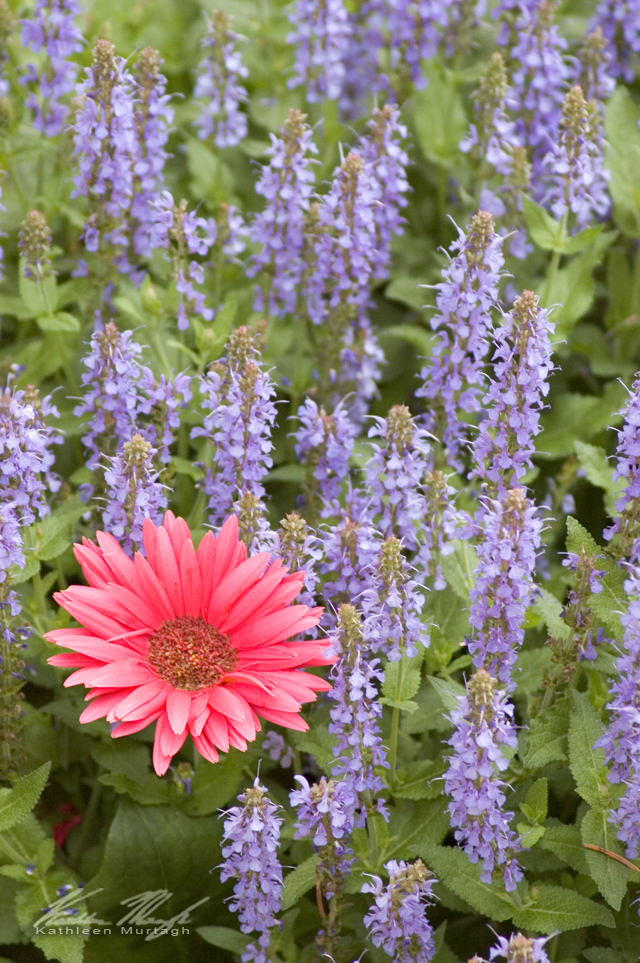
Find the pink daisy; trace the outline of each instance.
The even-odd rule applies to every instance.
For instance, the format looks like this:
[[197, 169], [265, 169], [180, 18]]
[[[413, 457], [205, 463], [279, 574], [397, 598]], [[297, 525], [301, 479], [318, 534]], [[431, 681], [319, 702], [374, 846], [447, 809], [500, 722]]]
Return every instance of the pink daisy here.
[[304, 573], [289, 574], [287, 568], [264, 552], [247, 558], [247, 547], [238, 540], [237, 516], [229, 516], [217, 537], [208, 532], [195, 550], [187, 523], [167, 510], [160, 528], [147, 519], [142, 528], [146, 558], [138, 553], [130, 560], [114, 537], [98, 531], [98, 545], [86, 539], [74, 549], [89, 586], [72, 586], [54, 597], [83, 627], [50, 631], [47, 640], [74, 651], [49, 658], [52, 665], [78, 669], [65, 680], [65, 686], [84, 684], [90, 688], [80, 722], [88, 722], [104, 717], [115, 726], [111, 735], [118, 737], [134, 733], [156, 721], [153, 760], [155, 771], [162, 776], [190, 733], [198, 753], [213, 763], [232, 746], [244, 751], [262, 728], [258, 717], [302, 732], [309, 727], [299, 715], [302, 703], [316, 700], [316, 692], [332, 688], [324, 679], [303, 671], [304, 667], [332, 664], [325, 640], [291, 640], [316, 625], [323, 609], [290, 604], [302, 588]]

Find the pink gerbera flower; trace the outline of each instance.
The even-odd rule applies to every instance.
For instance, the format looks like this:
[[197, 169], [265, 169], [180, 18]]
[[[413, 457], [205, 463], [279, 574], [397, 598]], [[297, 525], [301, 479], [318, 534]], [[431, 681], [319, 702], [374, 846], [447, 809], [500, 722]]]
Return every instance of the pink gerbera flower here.
[[132, 561], [109, 533], [97, 532], [98, 545], [85, 539], [74, 551], [90, 586], [73, 586], [54, 597], [84, 627], [55, 630], [47, 633], [48, 640], [74, 651], [49, 658], [52, 665], [79, 669], [65, 680], [65, 686], [83, 684], [90, 688], [80, 722], [88, 722], [104, 717], [114, 725], [113, 737], [129, 735], [156, 721], [153, 762], [157, 775], [163, 775], [189, 733], [201, 756], [214, 763], [231, 745], [243, 751], [261, 728], [259, 717], [302, 732], [309, 727], [299, 715], [301, 705], [332, 687], [323, 679], [301, 670], [305, 667], [331, 664], [334, 659], [325, 657], [326, 640], [290, 640], [318, 623], [322, 609], [290, 604], [302, 588], [304, 573], [288, 574], [287, 568], [264, 552], [247, 558], [247, 547], [238, 540], [237, 516], [228, 517], [217, 538], [208, 532], [195, 552], [187, 522], [167, 511], [162, 527], [145, 520], [143, 534], [146, 558], [137, 553]]

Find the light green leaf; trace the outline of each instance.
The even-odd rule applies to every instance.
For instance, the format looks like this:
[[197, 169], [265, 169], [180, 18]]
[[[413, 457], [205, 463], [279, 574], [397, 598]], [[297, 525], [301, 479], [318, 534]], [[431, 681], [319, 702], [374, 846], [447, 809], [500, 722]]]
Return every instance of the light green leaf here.
[[520, 809], [528, 820], [532, 823], [540, 823], [547, 817], [548, 803], [548, 780], [545, 778], [540, 778], [532, 785], [527, 794], [526, 800], [520, 804]]
[[567, 532], [566, 546], [568, 551], [579, 554], [582, 548], [589, 555], [597, 556], [603, 552], [588, 531], [573, 517], [569, 516], [566, 520]]
[[78, 521], [87, 511], [88, 507], [78, 496], [74, 495], [57, 508], [43, 520], [39, 522], [37, 527], [40, 533], [35, 549], [35, 556], [42, 561], [48, 561], [54, 559], [60, 555], [68, 548], [72, 541], [74, 527]]
[[47, 762], [32, 772], [17, 779], [12, 788], [0, 790], [0, 831], [3, 832], [18, 824], [29, 814], [36, 804], [43, 790], [48, 778], [51, 764]]
[[44, 332], [64, 332], [77, 333], [80, 329], [80, 323], [75, 317], [69, 313], [60, 311], [51, 316], [45, 315], [37, 317], [37, 326]]
[[[482, 869], [481, 864], [471, 864], [465, 853], [458, 848], [434, 846], [429, 848], [425, 856], [428, 865], [442, 882], [457, 896], [464, 900], [478, 912], [498, 922], [510, 919], [514, 914], [515, 904], [510, 894], [480, 880]], [[522, 899], [526, 892], [526, 886], [521, 882], [517, 887]]]
[[435, 761], [427, 760], [419, 760], [397, 769], [393, 791], [393, 795], [398, 798], [416, 800], [437, 798], [442, 792], [442, 784], [441, 777], [445, 767]]
[[55, 312], [58, 305], [57, 284], [55, 274], [51, 273], [43, 282], [39, 283], [27, 277], [24, 272], [26, 263], [23, 258], [20, 258], [19, 286], [20, 296], [26, 308], [32, 316], [38, 316]]
[[609, 381], [602, 396], [584, 395], [568, 392], [559, 395], [554, 401], [553, 406], [544, 412], [542, 418], [543, 430], [538, 439], [537, 452], [539, 456], [557, 458], [574, 454], [576, 439], [586, 441], [605, 429], [620, 423], [619, 410], [628, 397], [626, 390], [618, 381]]
[[569, 733], [569, 765], [575, 780], [578, 793], [587, 801], [592, 808], [600, 812], [608, 812], [611, 802], [603, 748], [594, 748], [595, 743], [603, 734], [603, 726], [587, 695], [573, 690], [571, 694], [572, 704]]
[[428, 80], [427, 87], [416, 95], [413, 117], [419, 145], [425, 157], [429, 160], [447, 167], [451, 166], [460, 155], [459, 144], [465, 133], [468, 125], [456, 79], [451, 72], [444, 72], [434, 59], [425, 64], [424, 71]]
[[558, 222], [540, 206], [525, 194], [521, 194], [522, 209], [531, 238], [538, 247], [547, 251], [564, 251], [566, 242], [562, 236], [562, 225]]
[[579, 441], [575, 441], [575, 448], [579, 464], [591, 484], [605, 491], [605, 508], [608, 514], [613, 517], [616, 513], [615, 502], [624, 486], [624, 479], [617, 479], [614, 483], [613, 474], [613, 467], [609, 462], [604, 449]]
[[534, 717], [524, 738], [523, 764], [529, 769], [538, 769], [552, 761], [563, 761], [567, 759], [570, 704], [566, 699], [561, 699], [552, 704], [550, 708], [538, 716]]
[[265, 479], [270, 482], [288, 482], [300, 484], [305, 480], [306, 474], [305, 467], [299, 463], [290, 463], [292, 464], [281, 465], [268, 472]]
[[[585, 854], [591, 876], [598, 887], [599, 892], [617, 912], [620, 908], [630, 879], [640, 880], [640, 874], [636, 874], [616, 860], [602, 853], [586, 849]], [[624, 857], [624, 848], [618, 840], [615, 832], [608, 819], [608, 813], [598, 812], [592, 809], [585, 814], [580, 826], [582, 842], [599, 846]]]
[[545, 834], [546, 830], [544, 826], [536, 826], [532, 827], [524, 823], [517, 823], [517, 829], [521, 836], [521, 842], [524, 849], [530, 849], [538, 843]]
[[315, 886], [317, 877], [316, 866], [319, 861], [319, 856], [314, 854], [299, 865], [290, 873], [285, 877], [284, 884], [282, 902], [282, 909], [287, 910], [296, 904], [302, 895]]
[[438, 694], [445, 709], [449, 712], [458, 708], [460, 704], [460, 698], [464, 696], [466, 692], [465, 687], [453, 680], [447, 680], [438, 678], [434, 676], [430, 676], [429, 681]]
[[606, 151], [605, 156], [605, 163], [611, 174], [609, 187], [614, 203], [614, 216], [617, 224], [624, 233], [633, 237], [640, 237], [640, 132], [638, 128], [638, 110], [628, 90], [624, 85], [618, 85], [607, 103], [605, 114]]
[[535, 612], [539, 615], [547, 627], [549, 634], [556, 638], [563, 638], [567, 636], [569, 632], [569, 627], [562, 619], [560, 614], [563, 608], [562, 603], [550, 592], [546, 589], [542, 588], [532, 607]]
[[216, 926], [206, 926], [202, 927], [198, 927], [196, 931], [206, 942], [219, 948], [227, 950], [240, 955], [251, 941], [251, 936], [232, 929], [228, 927]]
[[[412, 698], [419, 691], [421, 680], [421, 667], [424, 653], [421, 649], [413, 659], [406, 658], [399, 662], [388, 662], [385, 667], [385, 676], [382, 686], [383, 696], [380, 701], [386, 705], [395, 706], [412, 712], [419, 707], [414, 701], [407, 705]], [[403, 682], [399, 685], [400, 676]]]
[[[389, 299], [398, 301], [416, 310], [420, 310], [425, 307], [425, 300], [424, 287], [417, 278], [397, 277], [386, 286], [385, 297]], [[427, 338], [427, 344], [433, 341], [433, 334], [415, 326], [416, 331]], [[397, 328], [408, 329], [411, 333], [414, 329], [413, 325], [400, 325], [390, 331], [396, 331], [396, 336], [402, 336], [397, 332]]]
[[604, 906], [596, 903], [575, 891], [541, 883], [537, 888], [537, 896], [533, 905], [516, 910], [513, 915], [513, 922], [517, 927], [529, 929], [545, 934], [568, 931], [594, 925], [600, 925], [613, 928], [615, 924], [612, 913]]
[[477, 568], [478, 560], [475, 548], [467, 541], [456, 540], [451, 541], [454, 547], [453, 553], [441, 558], [440, 562], [443, 575], [448, 584], [454, 591], [458, 597], [468, 603], [469, 593], [474, 581], [474, 574]]

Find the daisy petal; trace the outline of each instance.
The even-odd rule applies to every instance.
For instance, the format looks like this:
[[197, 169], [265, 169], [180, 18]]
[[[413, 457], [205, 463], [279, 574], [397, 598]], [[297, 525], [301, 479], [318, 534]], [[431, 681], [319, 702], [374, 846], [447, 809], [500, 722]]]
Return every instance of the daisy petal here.
[[187, 725], [190, 713], [192, 697], [190, 692], [184, 690], [172, 689], [167, 698], [166, 703], [166, 708], [168, 720], [173, 732], [177, 735], [183, 733]]

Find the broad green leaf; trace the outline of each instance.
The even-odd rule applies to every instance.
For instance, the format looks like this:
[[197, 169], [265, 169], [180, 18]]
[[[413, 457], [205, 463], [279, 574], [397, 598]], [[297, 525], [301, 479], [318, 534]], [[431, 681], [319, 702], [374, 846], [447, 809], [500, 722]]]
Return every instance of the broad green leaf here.
[[548, 780], [545, 778], [540, 778], [532, 785], [527, 794], [526, 800], [520, 804], [520, 809], [527, 819], [532, 823], [540, 823], [547, 817], [548, 803]]
[[297, 750], [311, 754], [321, 769], [326, 770], [330, 767], [334, 758], [333, 748], [336, 744], [336, 739], [328, 730], [326, 726], [313, 725], [306, 732], [290, 731], [290, 738]]
[[[554, 338], [562, 340], [568, 337], [576, 321], [587, 312], [593, 303], [595, 292], [593, 277], [593, 271], [603, 261], [606, 250], [616, 237], [615, 231], [600, 235], [584, 250], [570, 260], [567, 266], [562, 268], [555, 273], [545, 307], [557, 306], [557, 321]], [[543, 291], [546, 295], [546, 282]]]
[[429, 332], [417, 325], [401, 324], [384, 329], [384, 336], [387, 337], [399, 338], [411, 344], [416, 348], [419, 357], [430, 357], [432, 348], [433, 339], [433, 335]]
[[[422, 309], [425, 305], [426, 296], [424, 292], [424, 286], [418, 279], [405, 277], [397, 277], [387, 285], [384, 296], [391, 300], [397, 300], [417, 310]], [[433, 338], [433, 334], [426, 331], [420, 328], [415, 329], [427, 337], [430, 342]], [[407, 325], [402, 325], [397, 327], [413, 329], [413, 326]]]
[[231, 747], [226, 756], [222, 756], [219, 763], [213, 764], [203, 760], [198, 762], [192, 782], [192, 791], [186, 802], [187, 810], [198, 815], [206, 815], [215, 813], [232, 799], [239, 792], [241, 780], [246, 778], [242, 771], [243, 766], [246, 762], [246, 755]]
[[474, 574], [477, 568], [478, 560], [474, 547], [467, 541], [456, 540], [451, 541], [455, 550], [450, 554], [441, 558], [441, 569], [445, 579], [457, 596], [468, 603], [469, 593], [474, 581]]
[[24, 275], [25, 261], [21, 257], [20, 262], [19, 285], [20, 296], [26, 308], [32, 316], [37, 317], [55, 312], [58, 305], [57, 284], [55, 275], [51, 273], [41, 284]]
[[531, 238], [538, 247], [547, 251], [565, 251], [566, 242], [562, 235], [562, 225], [558, 222], [540, 206], [525, 194], [521, 194], [522, 209]]
[[533, 905], [518, 909], [513, 914], [513, 921], [516, 927], [534, 930], [543, 934], [567, 931], [595, 925], [610, 927], [615, 925], [613, 915], [605, 906], [598, 904], [575, 891], [546, 884], [536, 886], [537, 892]]
[[143, 784], [138, 779], [134, 779], [122, 772], [109, 772], [99, 776], [99, 781], [104, 785], [111, 786], [118, 794], [126, 794], [142, 806], [165, 806], [174, 801], [176, 796], [170, 784], [161, 780], [154, 774], [149, 774]]
[[559, 395], [554, 401], [554, 405], [544, 412], [541, 419], [543, 430], [538, 437], [536, 448], [539, 456], [557, 458], [575, 454], [575, 439], [589, 441], [593, 436], [610, 427], [620, 423], [619, 410], [629, 395], [618, 381], [610, 381], [601, 397], [567, 392]]
[[398, 798], [416, 800], [437, 798], [442, 792], [441, 776], [444, 770], [443, 766], [437, 762], [428, 760], [419, 760], [397, 769], [393, 791], [393, 795]]
[[[0, 881], [0, 945], [8, 945], [23, 942], [25, 938], [20, 928], [15, 911], [15, 898], [19, 884], [14, 880], [2, 877]], [[5, 963], [4, 958], [0, 958], [0, 963]]]
[[438, 694], [445, 709], [449, 712], [458, 708], [460, 704], [460, 698], [464, 696], [466, 692], [465, 688], [459, 683], [452, 680], [441, 679], [434, 676], [430, 676], [429, 681]]
[[149, 773], [149, 751], [146, 745], [140, 743], [121, 739], [110, 739], [109, 741], [96, 744], [91, 753], [96, 762], [111, 773], [119, 773], [125, 775], [140, 785], [146, 784]]
[[421, 678], [421, 667], [424, 653], [422, 649], [413, 659], [405, 658], [399, 662], [388, 662], [385, 668], [385, 676], [382, 686], [383, 697], [379, 700], [385, 705], [396, 706], [411, 712], [418, 708], [418, 704], [410, 701], [420, 688]]
[[587, 554], [596, 556], [602, 554], [602, 550], [595, 541], [588, 531], [574, 518], [570, 516], [566, 518], [567, 532], [566, 547], [569, 552], [579, 553], [581, 549], [585, 550]]
[[592, 808], [600, 812], [608, 812], [611, 803], [603, 748], [593, 748], [603, 732], [603, 726], [586, 694], [572, 690], [572, 704], [569, 733], [569, 765], [575, 780], [578, 793], [587, 801]]
[[532, 608], [541, 618], [547, 627], [549, 634], [556, 638], [562, 638], [567, 636], [569, 632], [569, 628], [565, 622], [561, 619], [562, 604], [553, 594], [546, 589], [542, 588], [533, 605]]
[[54, 559], [64, 552], [72, 542], [73, 531], [77, 522], [87, 512], [88, 506], [75, 494], [56, 509], [36, 526], [42, 534], [38, 538], [35, 550], [36, 557], [42, 561], [48, 561]]
[[429, 160], [447, 167], [451, 166], [460, 156], [459, 144], [467, 129], [467, 122], [457, 82], [452, 73], [443, 71], [435, 60], [430, 60], [424, 68], [428, 81], [427, 87], [416, 95], [413, 117], [418, 143], [425, 157]]
[[[438, 878], [457, 896], [464, 900], [478, 912], [498, 922], [510, 919], [514, 914], [515, 904], [510, 894], [480, 880], [482, 869], [480, 864], [472, 864], [462, 850], [452, 847], [431, 846], [425, 854], [428, 867], [433, 870]], [[526, 892], [525, 884], [519, 883], [518, 890], [522, 897]]]
[[637, 107], [625, 86], [619, 84], [607, 104], [605, 115], [606, 151], [606, 166], [612, 172], [609, 187], [614, 203], [614, 214], [616, 222], [624, 233], [633, 237], [640, 237], [640, 175], [639, 171], [640, 159], [640, 132], [638, 128], [638, 114]]
[[582, 950], [582, 956], [590, 963], [627, 963], [623, 954], [613, 949], [606, 947], [593, 947]]
[[12, 788], [0, 790], [0, 831], [3, 832], [18, 824], [29, 814], [36, 804], [43, 790], [48, 778], [51, 764], [47, 762], [34, 771], [17, 779]]
[[184, 458], [177, 456], [173, 456], [171, 460], [171, 468], [178, 474], [186, 475], [191, 478], [196, 482], [201, 481], [204, 477], [205, 473], [197, 464]]
[[529, 849], [536, 845], [542, 838], [545, 834], [546, 830], [544, 826], [531, 826], [524, 823], [517, 823], [517, 829], [521, 836], [521, 841], [523, 849]]
[[529, 769], [538, 769], [552, 761], [563, 761], [567, 759], [570, 710], [570, 703], [565, 699], [561, 699], [556, 702], [546, 711], [533, 719], [524, 737], [523, 763]]
[[242, 933], [229, 927], [217, 926], [205, 926], [197, 928], [198, 934], [208, 943], [219, 948], [227, 950], [237, 954], [241, 954], [252, 940], [251, 936]]
[[[629, 880], [640, 881], [640, 874], [635, 873], [616, 860], [605, 854], [586, 849], [585, 854], [591, 876], [603, 897], [615, 910], [619, 910], [626, 892]], [[580, 826], [582, 842], [598, 846], [622, 856], [625, 856], [624, 848], [617, 838], [615, 830], [609, 822], [608, 813], [598, 812], [592, 809], [585, 814]]]
[[271, 482], [288, 482], [300, 484], [305, 480], [306, 474], [305, 467], [299, 463], [289, 463], [291, 464], [281, 465], [268, 472], [265, 480]]
[[446, 800], [441, 794], [438, 798], [429, 801], [405, 802], [402, 809], [392, 808], [388, 825], [389, 839], [384, 852], [384, 860], [393, 859], [412, 859], [418, 856], [425, 858], [432, 847], [439, 846], [450, 827], [449, 816], [445, 810]]
[[[24, 933], [42, 952], [47, 960], [56, 960], [60, 963], [82, 963], [84, 956], [84, 945], [87, 939], [81, 932], [77, 935], [53, 933], [36, 934], [33, 923], [41, 920], [45, 895], [39, 886], [28, 885], [21, 887], [16, 896], [16, 915]], [[57, 898], [56, 889], [66, 885], [76, 886], [76, 878], [69, 870], [65, 869], [50, 874], [44, 882], [48, 905], [53, 904]], [[76, 904], [81, 915], [85, 912], [84, 902]], [[38, 922], [39, 929], [44, 925]]]
[[591, 484], [604, 490], [605, 494], [605, 509], [610, 516], [616, 515], [615, 502], [620, 492], [624, 487], [624, 479], [613, 480], [613, 467], [609, 462], [604, 449], [578, 441], [575, 441], [575, 448], [580, 466]]
[[287, 910], [296, 904], [302, 895], [315, 886], [317, 877], [316, 866], [319, 861], [319, 856], [315, 854], [299, 865], [290, 873], [284, 878], [284, 884], [282, 902], [282, 909]]
[[44, 332], [62, 332], [77, 333], [80, 329], [80, 323], [74, 316], [67, 312], [57, 312], [52, 316], [47, 315], [39, 316], [36, 322], [39, 328]]

